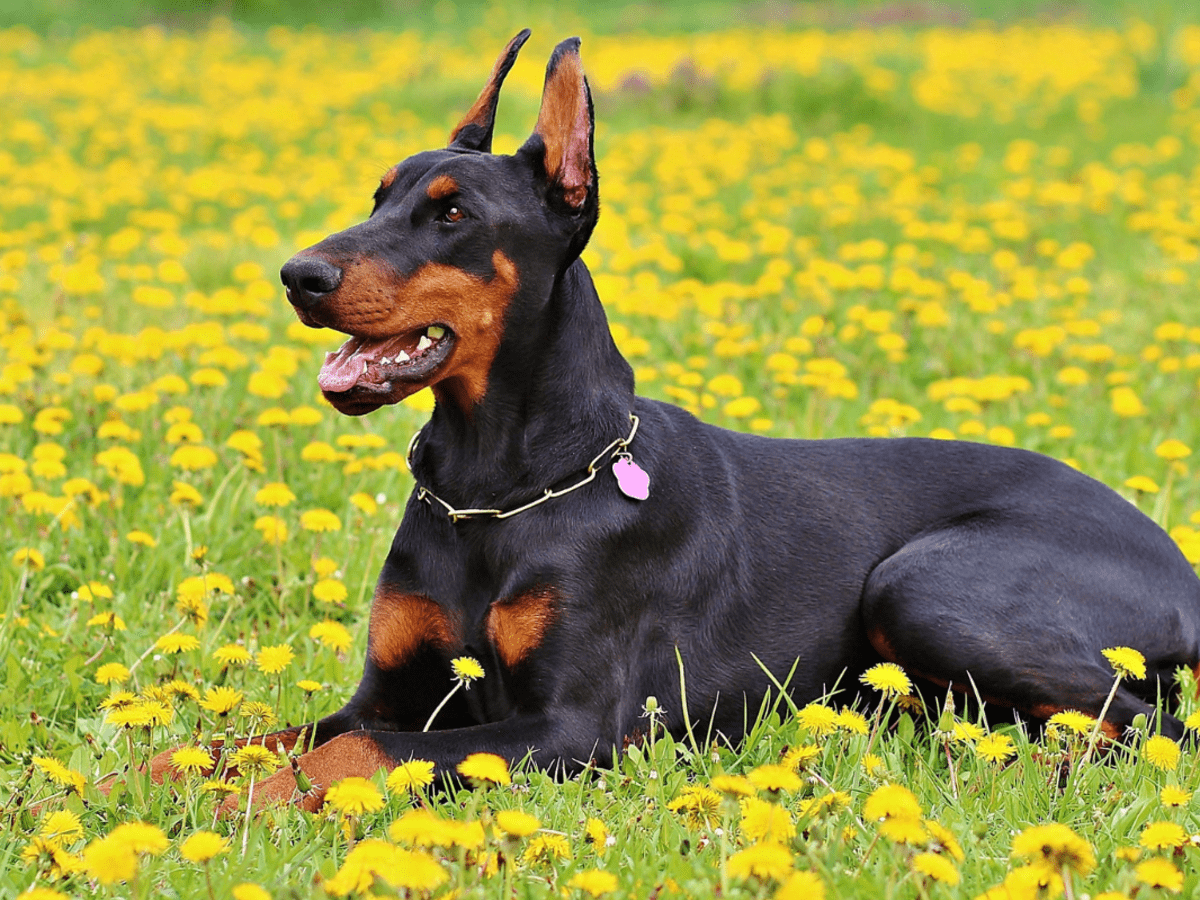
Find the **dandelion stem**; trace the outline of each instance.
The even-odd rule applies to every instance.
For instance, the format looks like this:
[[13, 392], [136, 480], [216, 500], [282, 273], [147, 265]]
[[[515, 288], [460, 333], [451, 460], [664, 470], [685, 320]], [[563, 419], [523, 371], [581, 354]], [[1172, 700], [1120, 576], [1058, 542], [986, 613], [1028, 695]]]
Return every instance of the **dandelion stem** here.
[[1106, 714], [1113, 700], [1122, 680], [1122, 674], [1117, 672], [1113, 685], [1104, 703], [1088, 738], [1088, 745], [1079, 767], [1086, 765], [1090, 760], [1097, 744], [1100, 731]]
[[436, 717], [450, 699], [463, 685], [463, 680], [458, 679], [448, 693], [433, 711], [424, 726], [421, 732], [428, 732], [430, 729]]

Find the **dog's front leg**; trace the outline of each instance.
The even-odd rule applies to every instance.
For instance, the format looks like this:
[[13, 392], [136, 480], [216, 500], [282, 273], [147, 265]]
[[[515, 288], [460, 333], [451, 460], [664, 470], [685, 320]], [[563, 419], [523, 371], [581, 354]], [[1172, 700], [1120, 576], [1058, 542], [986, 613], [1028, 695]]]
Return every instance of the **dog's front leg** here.
[[[256, 785], [253, 800], [255, 806], [293, 801], [308, 811], [315, 811], [322, 805], [326, 791], [333, 782], [352, 776], [370, 777], [380, 770], [392, 768], [412, 759], [423, 759], [434, 763], [437, 776], [443, 779], [454, 776], [457, 765], [474, 752], [488, 752], [514, 763], [532, 754], [542, 769], [555, 761], [567, 770], [583, 766], [597, 749], [598, 739], [581, 738], [580, 731], [564, 724], [568, 717], [526, 713], [498, 722], [433, 732], [393, 732], [366, 730], [350, 731], [337, 736], [298, 758], [298, 765], [312, 787], [301, 793], [291, 768], [285, 768]], [[230, 797], [222, 809], [223, 814], [235, 812], [239, 802], [237, 797]]]

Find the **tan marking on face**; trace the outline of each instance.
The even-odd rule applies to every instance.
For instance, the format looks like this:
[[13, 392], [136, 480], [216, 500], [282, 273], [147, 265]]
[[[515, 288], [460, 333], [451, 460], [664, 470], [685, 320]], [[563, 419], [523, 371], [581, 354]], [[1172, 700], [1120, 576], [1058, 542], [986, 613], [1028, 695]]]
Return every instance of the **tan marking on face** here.
[[486, 618], [486, 631], [488, 638], [496, 648], [503, 663], [510, 668], [515, 667], [542, 643], [549, 628], [557, 616], [557, 595], [550, 587], [540, 587], [515, 597], [502, 599], [492, 605]]
[[458, 192], [459, 188], [458, 183], [450, 176], [444, 173], [435, 177], [430, 183], [426, 189], [427, 195], [432, 199], [439, 199], [450, 196]]
[[391, 186], [398, 174], [399, 166], [397, 165], [388, 170], [381, 178], [381, 188], [386, 189]]
[[382, 585], [376, 592], [372, 606], [369, 630], [368, 655], [374, 664], [385, 670], [393, 670], [403, 665], [423, 644], [443, 649], [452, 646], [457, 629], [455, 625], [437, 603], [422, 595], [395, 592]]
[[345, 260], [330, 260], [344, 270], [340, 287], [327, 301], [329, 312], [322, 320], [324, 325], [356, 336], [377, 339], [398, 337], [435, 323], [451, 328], [456, 342], [450, 356], [426, 382], [396, 382], [392, 394], [381, 403], [398, 401], [424, 387], [431, 386], [439, 402], [452, 402], [468, 414], [487, 392], [489, 373], [502, 337], [505, 314], [519, 284], [516, 266], [502, 251], [496, 249], [491, 260], [496, 272], [489, 281], [448, 265], [428, 261], [407, 278], [400, 277], [377, 259], [358, 257]]

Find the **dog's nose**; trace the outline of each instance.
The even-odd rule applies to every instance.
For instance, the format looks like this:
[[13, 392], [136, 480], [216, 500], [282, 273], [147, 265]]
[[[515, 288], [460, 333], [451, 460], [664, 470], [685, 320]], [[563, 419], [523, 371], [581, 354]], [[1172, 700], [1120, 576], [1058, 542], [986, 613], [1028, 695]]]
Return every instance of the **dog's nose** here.
[[280, 274], [282, 282], [286, 289], [289, 302], [298, 307], [311, 308], [327, 295], [338, 288], [342, 280], [343, 272], [340, 268], [319, 257], [310, 255], [298, 255], [289, 260], [281, 269]]

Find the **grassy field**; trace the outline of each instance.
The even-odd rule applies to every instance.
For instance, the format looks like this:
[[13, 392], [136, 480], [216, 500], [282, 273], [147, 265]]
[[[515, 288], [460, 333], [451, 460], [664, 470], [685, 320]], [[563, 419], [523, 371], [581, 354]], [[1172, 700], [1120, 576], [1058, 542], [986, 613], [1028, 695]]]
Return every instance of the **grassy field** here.
[[[930, 702], [927, 716], [900, 697], [848, 711], [836, 696], [793, 713], [782, 703], [761, 711], [745, 747], [656, 736], [608, 769], [558, 784], [535, 772], [494, 772], [482, 789], [429, 796], [412, 770], [351, 786], [319, 817], [288, 809], [216, 822], [216, 803], [250, 785], [195, 778], [169, 788], [135, 778], [106, 798], [96, 783], [163, 749], [312, 719], [341, 707], [360, 674], [370, 594], [410, 486], [403, 449], [430, 409], [428, 396], [351, 421], [320, 400], [315, 371], [340, 336], [300, 327], [284, 301], [274, 272], [293, 251], [365, 217], [377, 179], [401, 157], [443, 143], [506, 39], [524, 24], [538, 24], [502, 100], [496, 150], [511, 152], [533, 125], [548, 49], [580, 25], [568, 8], [431, 5], [403, 30], [341, 31], [261, 25], [271, 13], [170, 26], [64, 29], [65, 1], [0, 32], [0, 83], [8, 111], [0, 140], [0, 496], [7, 527], [0, 539], [0, 897], [319, 897], [327, 895], [693, 897], [1156, 897], [1200, 888], [1196, 755], [1141, 730], [1098, 757], [1088, 754], [1092, 723], [1072, 715], [1035, 740], [1019, 728], [986, 729]], [[862, 6], [797, 7], [777, 22], [762, 8], [728, 31], [662, 3], [662, 16], [633, 32], [628, 8], [602, 7], [582, 49], [596, 95], [603, 217], [586, 257], [643, 394], [671, 400], [718, 424], [780, 436], [930, 435], [1025, 447], [1067, 460], [1126, 494], [1200, 562], [1200, 484], [1193, 473], [1200, 352], [1200, 30], [1173, 6], [1073, 8], [1060, 15], [951, 28], [934, 6], [903, 27], [876, 27]], [[378, 6], [363, 21], [397, 23], [404, 8]], [[1193, 688], [1176, 713], [1196, 711]]]

